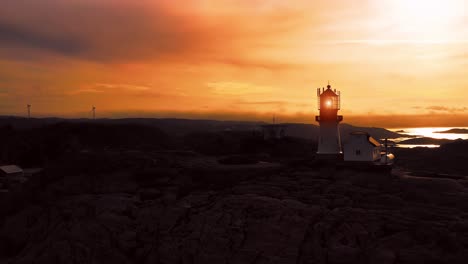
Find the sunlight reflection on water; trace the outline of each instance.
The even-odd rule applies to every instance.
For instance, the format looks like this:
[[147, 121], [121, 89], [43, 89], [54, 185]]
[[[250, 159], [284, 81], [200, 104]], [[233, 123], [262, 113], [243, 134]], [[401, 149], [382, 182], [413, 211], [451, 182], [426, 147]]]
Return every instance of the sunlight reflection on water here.
[[[446, 131], [457, 128], [464, 129], [468, 129], [467, 127], [423, 127], [421, 128], [400, 128], [388, 129], [391, 131], [406, 135], [419, 137], [423, 137], [439, 139], [451, 139], [449, 140], [463, 139], [468, 140], [468, 134], [450, 133], [436, 133]], [[400, 144], [402, 145], [397, 144], [398, 147], [407, 148], [421, 147], [425, 147], [434, 148], [439, 147], [439, 145], [412, 145]], [[399, 143], [398, 142], [403, 140], [410, 139], [402, 137], [403, 138], [395, 139], [395, 142]]]

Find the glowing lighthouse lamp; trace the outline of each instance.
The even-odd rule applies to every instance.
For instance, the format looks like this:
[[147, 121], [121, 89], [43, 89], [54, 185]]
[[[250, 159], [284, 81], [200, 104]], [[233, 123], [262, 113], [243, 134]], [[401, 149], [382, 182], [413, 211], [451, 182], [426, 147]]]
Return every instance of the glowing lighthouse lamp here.
[[316, 116], [316, 120], [320, 125], [320, 136], [319, 138], [317, 155], [319, 159], [337, 159], [341, 158], [343, 153], [341, 143], [339, 127], [339, 123], [343, 120], [343, 116], [337, 114], [340, 109], [340, 91], [332, 90], [329, 84], [326, 89], [317, 88], [318, 104], [320, 115]]

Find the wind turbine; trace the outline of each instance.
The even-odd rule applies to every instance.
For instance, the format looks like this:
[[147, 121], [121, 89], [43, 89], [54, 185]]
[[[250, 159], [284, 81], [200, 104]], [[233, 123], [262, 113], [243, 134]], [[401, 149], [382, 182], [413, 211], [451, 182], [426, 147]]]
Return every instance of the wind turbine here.
[[29, 120], [31, 117], [31, 104], [27, 104], [28, 118]]

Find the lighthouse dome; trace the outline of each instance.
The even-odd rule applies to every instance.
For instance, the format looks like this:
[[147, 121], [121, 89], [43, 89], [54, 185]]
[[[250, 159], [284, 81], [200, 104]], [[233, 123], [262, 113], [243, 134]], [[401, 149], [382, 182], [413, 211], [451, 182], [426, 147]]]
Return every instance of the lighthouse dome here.
[[326, 86], [329, 87], [320, 95], [323, 96], [339, 96], [331, 89], [330, 85]]

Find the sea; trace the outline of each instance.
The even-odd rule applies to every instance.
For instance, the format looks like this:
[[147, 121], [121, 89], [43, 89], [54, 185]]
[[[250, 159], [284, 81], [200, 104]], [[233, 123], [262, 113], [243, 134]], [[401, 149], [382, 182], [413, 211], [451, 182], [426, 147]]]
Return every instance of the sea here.
[[468, 127], [422, 127], [418, 128], [392, 128], [387, 130], [399, 133], [399, 134], [411, 136], [411, 137], [403, 137], [392, 140], [395, 141], [397, 147], [406, 148], [424, 147], [433, 148], [437, 148], [441, 146], [435, 144], [425, 145], [417, 145], [399, 144], [397, 143], [407, 139], [414, 138], [414, 136], [419, 137], [433, 138], [440, 139], [448, 139], [452, 140], [461, 139], [468, 140], [468, 134], [448, 133], [436, 133], [438, 132], [445, 131], [453, 129], [468, 129]]

